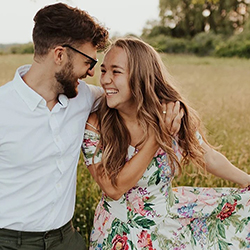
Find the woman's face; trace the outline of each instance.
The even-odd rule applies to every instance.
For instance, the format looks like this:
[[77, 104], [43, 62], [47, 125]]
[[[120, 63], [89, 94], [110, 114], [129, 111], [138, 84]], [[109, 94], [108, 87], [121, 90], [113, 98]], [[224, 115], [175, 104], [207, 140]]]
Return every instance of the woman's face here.
[[122, 48], [114, 46], [105, 56], [103, 62], [101, 66], [101, 76], [100, 80], [101, 84], [104, 89], [106, 96], [107, 104], [110, 108], [114, 108], [118, 110], [126, 113], [133, 109], [135, 105], [132, 96], [129, 84], [129, 76], [128, 61], [127, 56], [125, 52]]

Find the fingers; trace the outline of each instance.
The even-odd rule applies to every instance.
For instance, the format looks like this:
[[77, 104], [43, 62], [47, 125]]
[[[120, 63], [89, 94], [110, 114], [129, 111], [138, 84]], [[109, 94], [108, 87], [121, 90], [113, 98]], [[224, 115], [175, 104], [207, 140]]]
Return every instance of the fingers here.
[[173, 106], [172, 112], [172, 116], [173, 120], [177, 115], [178, 117], [178, 115], [180, 111], [180, 102], [178, 101], [176, 101]]
[[177, 116], [173, 121], [172, 125], [170, 129], [170, 131], [171, 135], [176, 136], [178, 133], [181, 127], [181, 118], [177, 118]]
[[173, 114], [172, 118], [173, 118], [170, 130], [171, 135], [176, 136], [178, 133], [181, 127], [181, 122], [182, 118], [184, 115], [184, 111], [180, 106], [180, 102], [178, 102], [180, 101], [176, 102], [174, 107], [173, 110]]
[[174, 103], [172, 102], [171, 102], [167, 104], [166, 103], [162, 103], [163, 117], [163, 119], [167, 128], [169, 129], [167, 130], [170, 130], [172, 121], [172, 112], [174, 107]]
[[162, 103], [163, 116], [163, 120], [164, 120], [166, 126], [172, 135], [177, 135], [180, 129], [181, 125], [181, 120], [184, 114], [184, 110], [181, 108], [179, 100], [174, 103], [174, 102], [167, 103], [169, 104]]
[[162, 115], [164, 122], [167, 116], [167, 107], [166, 103], [162, 103]]

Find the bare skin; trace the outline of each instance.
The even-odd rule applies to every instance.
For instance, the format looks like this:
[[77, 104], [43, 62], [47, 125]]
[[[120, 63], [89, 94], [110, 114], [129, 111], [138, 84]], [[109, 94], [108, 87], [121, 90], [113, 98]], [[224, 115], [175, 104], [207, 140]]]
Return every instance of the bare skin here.
[[[55, 73], [60, 71], [69, 61], [66, 49], [68, 49], [61, 46], [57, 46], [49, 51], [48, 54], [41, 57], [35, 57], [32, 65], [29, 71], [23, 76], [23, 80], [25, 81], [27, 85], [35, 91], [45, 99], [48, 109], [52, 110], [55, 105], [58, 101], [58, 95], [64, 93], [60, 83], [55, 79]], [[78, 85], [77, 80], [79, 78], [85, 78], [88, 76], [92, 77], [94, 74], [94, 68], [91, 70], [89, 70], [89, 64], [83, 56], [79, 54], [74, 54], [72, 61], [73, 67], [74, 68], [73, 73], [75, 76], [72, 82], [72, 84], [76, 90]], [[90, 55], [94, 58], [96, 58], [96, 48], [90, 43], [85, 43], [80, 47], [81, 51], [86, 53]]]

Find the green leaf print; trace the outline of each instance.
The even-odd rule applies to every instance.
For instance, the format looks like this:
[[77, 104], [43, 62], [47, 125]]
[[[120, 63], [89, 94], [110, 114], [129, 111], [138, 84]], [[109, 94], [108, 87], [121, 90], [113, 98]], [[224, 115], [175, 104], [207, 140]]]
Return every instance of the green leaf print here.
[[156, 223], [152, 220], [150, 220], [146, 218], [143, 216], [136, 216], [138, 217], [134, 218], [134, 220], [137, 224], [137, 225], [141, 226], [141, 227], [146, 229], [150, 229], [150, 227], [156, 225]]
[[136, 249], [132, 241], [130, 240], [126, 241], [128, 242], [131, 248], [131, 250], [136, 250]]
[[218, 241], [219, 249], [222, 250], [229, 250], [229, 247], [227, 247], [233, 244], [228, 243], [225, 241], [219, 239]]
[[151, 202], [152, 200], [156, 199], [156, 196], [155, 195], [151, 195], [147, 200], [147, 202]]
[[147, 170], [148, 170], [153, 166], [157, 165], [157, 161], [155, 157], [154, 157], [149, 165], [148, 164]]
[[212, 222], [208, 225], [209, 237], [209, 241], [212, 242], [213, 242], [216, 237], [217, 233], [216, 226], [216, 221], [210, 221]]
[[236, 232], [234, 233], [241, 232], [242, 232], [245, 227], [249, 222], [250, 221], [250, 217], [246, 217], [248, 218], [243, 218], [238, 224], [236, 227]]
[[237, 211], [241, 209], [244, 209], [244, 206], [242, 204], [238, 204], [236, 207], [236, 209]]
[[159, 168], [158, 170], [154, 172], [152, 176], [150, 178], [148, 182], [149, 187], [151, 185], [155, 185], [159, 184], [160, 180], [161, 180], [160, 177], [161, 170]]
[[224, 219], [223, 224], [226, 226], [230, 226], [231, 222], [230, 218], [231, 220], [231, 217]]
[[233, 199], [238, 201], [241, 200], [241, 196], [239, 194], [236, 194], [232, 195], [232, 197]]
[[229, 219], [231, 223], [234, 227], [236, 227], [240, 224], [240, 220], [239, 219], [240, 215], [234, 214], [230, 216]]
[[128, 225], [125, 223], [121, 223], [122, 227], [122, 232], [125, 232], [127, 234], [131, 233], [130, 232]]
[[157, 239], [157, 235], [154, 231], [153, 233], [152, 231], [151, 236], [152, 241], [156, 240]]
[[226, 239], [225, 231], [225, 227], [221, 221], [219, 220], [217, 220], [217, 226], [219, 235], [223, 238]]
[[103, 250], [108, 250], [112, 249], [112, 239], [113, 239], [115, 234], [109, 234], [107, 238], [105, 239], [104, 239], [102, 247]]
[[142, 209], [148, 211], [152, 211], [154, 210], [150, 207], [155, 205], [154, 204], [148, 203], [144, 203], [144, 208]]
[[111, 207], [108, 202], [104, 200], [103, 206], [106, 211], [109, 212], [109, 207]]

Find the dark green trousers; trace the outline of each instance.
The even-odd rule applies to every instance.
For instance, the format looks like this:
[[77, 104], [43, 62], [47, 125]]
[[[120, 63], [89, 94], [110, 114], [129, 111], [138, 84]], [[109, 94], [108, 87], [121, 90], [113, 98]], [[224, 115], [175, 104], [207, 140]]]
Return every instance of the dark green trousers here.
[[0, 229], [0, 250], [86, 250], [86, 246], [84, 241], [82, 237], [73, 227], [71, 221], [64, 226], [59, 229], [46, 232], [26, 232], [4, 229]]

